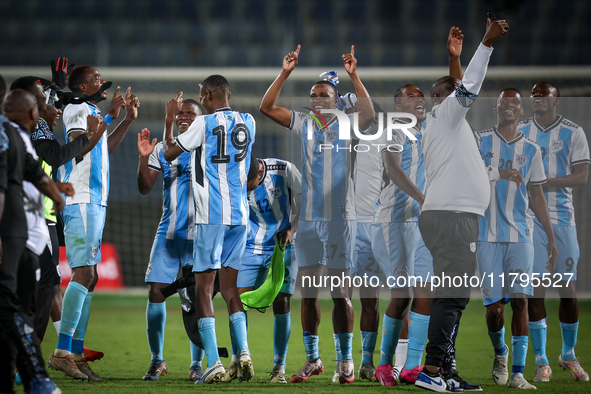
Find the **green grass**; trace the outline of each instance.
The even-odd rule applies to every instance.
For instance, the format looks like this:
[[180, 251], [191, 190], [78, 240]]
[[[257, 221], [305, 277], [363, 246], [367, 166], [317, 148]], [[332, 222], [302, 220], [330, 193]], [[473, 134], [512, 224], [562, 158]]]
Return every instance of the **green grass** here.
[[[321, 300], [323, 321], [320, 327], [320, 351], [325, 367], [325, 373], [302, 384], [274, 385], [268, 383], [273, 359], [273, 311], [262, 314], [258, 312], [249, 312], [249, 342], [255, 370], [255, 379], [249, 383], [216, 384], [198, 387], [187, 381], [190, 362], [189, 341], [184, 331], [178, 298], [169, 299], [164, 354], [170, 372], [158, 382], [145, 382], [141, 380], [150, 363], [150, 356], [146, 336], [145, 314], [146, 296], [98, 294], [93, 298], [92, 310], [86, 344], [93, 349], [103, 351], [106, 357], [89, 365], [106, 380], [102, 383], [77, 382], [65, 377], [60, 372], [50, 371], [50, 375], [65, 393], [168, 393], [205, 391], [209, 392], [284, 393], [286, 389], [294, 393], [317, 392], [385, 392], [393, 389], [357, 380], [352, 385], [342, 386], [331, 382], [335, 355], [330, 318], [332, 305], [331, 300]], [[485, 392], [507, 392], [508, 388], [495, 386], [490, 375], [493, 354], [484, 319], [485, 310], [480, 299], [473, 299], [464, 314], [457, 345], [458, 366], [462, 377], [468, 381], [483, 385]], [[554, 374], [551, 383], [537, 385], [539, 393], [591, 393], [591, 384], [572, 381], [570, 374], [558, 367], [557, 359], [562, 345], [557, 314], [558, 302], [550, 299], [547, 303], [548, 311], [548, 354]], [[299, 300], [293, 300], [292, 305], [292, 320], [293, 324], [287, 361], [287, 375], [290, 376], [299, 370], [305, 358], [299, 315]], [[591, 301], [580, 301], [580, 320], [579, 339], [576, 350], [582, 364], [591, 370]], [[215, 299], [218, 345], [230, 348], [227, 313], [221, 297]], [[359, 302], [354, 301], [356, 316], [354, 347], [354, 356], [357, 367], [361, 357], [360, 338], [358, 328]], [[54, 330], [50, 325], [43, 346], [44, 356], [48, 356], [58, 341]], [[530, 347], [525, 372], [525, 377], [531, 381], [534, 375], [533, 352]], [[403, 386], [394, 389], [409, 392], [423, 392], [418, 388]], [[379, 347], [379, 339], [374, 359], [376, 366], [379, 360]], [[506, 321], [510, 322], [511, 310], [507, 308]], [[382, 314], [388, 300], [383, 299], [381, 303]], [[510, 333], [505, 337], [510, 345]], [[222, 360], [225, 365], [229, 360]]]

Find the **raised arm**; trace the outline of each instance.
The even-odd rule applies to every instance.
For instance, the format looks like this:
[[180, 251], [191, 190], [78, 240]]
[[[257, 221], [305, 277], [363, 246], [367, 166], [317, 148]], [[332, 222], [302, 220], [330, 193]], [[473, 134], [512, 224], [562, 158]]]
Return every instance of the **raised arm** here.
[[138, 109], [140, 105], [139, 99], [134, 95], [130, 93], [131, 89], [132, 88], [128, 88], [124, 100], [126, 112], [126, 116], [122, 122], [109, 134], [108, 139], [108, 147], [109, 153], [112, 153], [120, 144], [132, 123], [136, 119], [138, 115]]
[[182, 103], [182, 98], [183, 92], [180, 92], [175, 99], [171, 99], [165, 104], [166, 110], [165, 128], [163, 142], [163, 153], [164, 157], [167, 161], [171, 161], [178, 157], [183, 151], [178, 145], [174, 138], [173, 132], [175, 117], [180, 111]]
[[463, 40], [464, 36], [459, 28], [452, 26], [449, 33], [447, 44], [448, 51], [449, 57], [449, 75], [453, 77], [461, 80], [463, 77], [461, 66], [460, 56], [462, 51]]
[[141, 133], [138, 133], [138, 143], [139, 159], [137, 175], [137, 182], [140, 193], [144, 195], [149, 193], [153, 188], [159, 172], [149, 168], [148, 164], [150, 156], [154, 150], [157, 140], [155, 137], [150, 144], [150, 132], [148, 129], [144, 128]]
[[260, 106], [260, 111], [267, 116], [279, 124], [285, 127], [289, 127], [291, 122], [291, 112], [289, 109], [275, 105], [281, 92], [282, 87], [289, 76], [298, 63], [298, 59], [301, 47], [299, 44], [297, 48], [284, 57], [283, 62], [283, 68], [281, 72], [266, 92]]
[[375, 112], [372, 101], [368, 92], [356, 72], [357, 66], [357, 60], [355, 57], [354, 45], [352, 45], [350, 53], [342, 55], [345, 69], [353, 82], [358, 100], [359, 116], [359, 126], [361, 130], [367, 129], [372, 123], [375, 117]]
[[412, 198], [418, 202], [422, 207], [425, 197], [423, 194], [410, 179], [401, 166], [402, 160], [402, 154], [395, 152], [391, 152], [386, 150], [382, 152], [382, 156], [384, 167], [388, 176], [393, 183]]
[[547, 268], [551, 270], [555, 269], [558, 255], [554, 234], [546, 199], [543, 192], [542, 185], [528, 185], [532, 209], [542, 225], [547, 235], [549, 241], [547, 247], [549, 261], [547, 263]]

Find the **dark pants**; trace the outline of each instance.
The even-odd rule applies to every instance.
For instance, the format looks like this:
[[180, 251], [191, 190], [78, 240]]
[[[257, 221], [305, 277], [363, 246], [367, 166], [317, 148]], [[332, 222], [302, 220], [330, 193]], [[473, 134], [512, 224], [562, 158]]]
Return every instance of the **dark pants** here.
[[59, 285], [61, 281], [58, 269], [59, 263], [59, 249], [57, 229], [55, 223], [47, 221], [49, 231], [51, 239], [52, 250], [47, 246], [39, 259], [39, 265], [41, 272], [41, 277], [38, 283], [37, 294], [37, 300], [35, 310], [35, 321], [34, 319], [35, 328], [39, 341], [42, 341], [48, 325], [53, 299], [55, 295], [55, 285]]
[[[470, 213], [457, 213], [449, 211], [426, 211], [421, 213], [419, 220], [419, 225], [422, 237], [433, 258], [434, 274], [443, 281], [437, 289], [433, 303], [429, 327], [429, 342], [426, 348], [426, 359], [425, 364], [441, 367], [448, 353], [450, 344], [455, 345], [455, 335], [462, 313], [469, 301], [470, 293], [469, 278], [474, 274], [476, 266], [476, 248], [478, 237], [478, 216]], [[462, 284], [456, 278], [462, 278]]]
[[[2, 237], [3, 255], [2, 264], [0, 264], [0, 356], [0, 392], [13, 392], [14, 374], [14, 366], [17, 365], [22, 376], [26, 391], [28, 392], [31, 379], [47, 377], [38, 342], [33, 329], [33, 316], [29, 313], [32, 309], [30, 302], [35, 300], [36, 279], [34, 267], [27, 267], [31, 263], [27, 258], [24, 238]], [[20, 290], [29, 288], [34, 296], [27, 298], [29, 303], [23, 310], [18, 295]]]

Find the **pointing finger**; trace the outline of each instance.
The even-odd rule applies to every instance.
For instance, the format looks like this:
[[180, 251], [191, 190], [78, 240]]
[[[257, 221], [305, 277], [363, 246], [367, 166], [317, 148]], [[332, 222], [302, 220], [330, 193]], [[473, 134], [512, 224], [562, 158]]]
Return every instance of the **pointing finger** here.
[[301, 48], [301, 44], [300, 46], [299, 44], [295, 52], [295, 55], [298, 56]]
[[115, 93], [114, 91], [113, 99], [116, 99], [118, 97], [120, 89], [120, 87], [119, 85], [116, 89]]
[[351, 45], [351, 56], [354, 56], [355, 54], [354, 45]]
[[[183, 92], [181, 91], [177, 96], [175, 100], [177, 101], [181, 100], [182, 96], [183, 96]], [[201, 85], [200, 86], [201, 88]]]
[[126, 104], [129, 100], [130, 93], [131, 91], [131, 87], [128, 87], [126, 91], [125, 98], [125, 99]]

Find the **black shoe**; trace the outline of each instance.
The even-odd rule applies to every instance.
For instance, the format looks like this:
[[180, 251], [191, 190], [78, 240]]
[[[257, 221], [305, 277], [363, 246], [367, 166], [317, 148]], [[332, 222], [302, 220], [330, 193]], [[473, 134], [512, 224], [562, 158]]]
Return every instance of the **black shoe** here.
[[143, 376], [142, 380], [157, 381], [159, 380], [160, 376], [164, 376], [167, 372], [167, 368], [166, 363], [162, 360], [152, 360], [148, 372]]
[[453, 392], [470, 391], [482, 391], [482, 387], [478, 385], [471, 384], [463, 380], [457, 373], [458, 372], [453, 372], [453, 374], [447, 374], [444, 378], [448, 386], [448, 390]]

